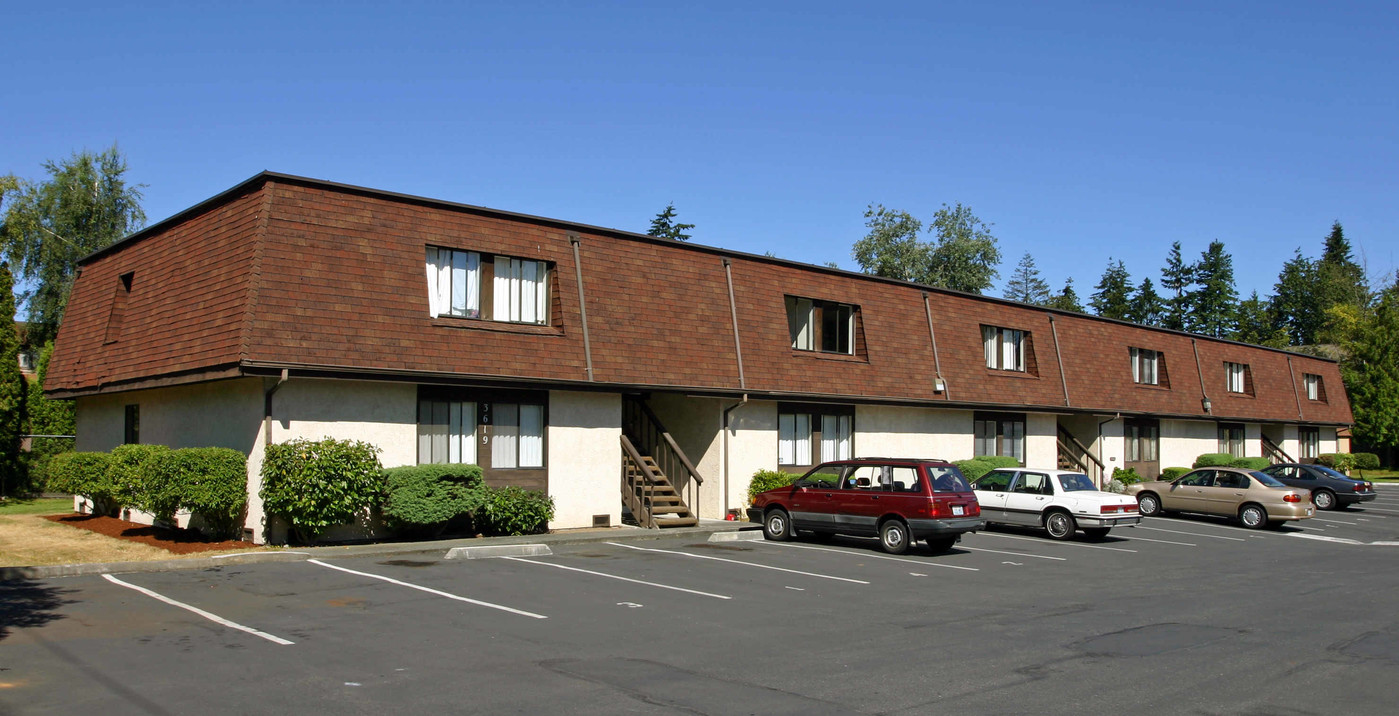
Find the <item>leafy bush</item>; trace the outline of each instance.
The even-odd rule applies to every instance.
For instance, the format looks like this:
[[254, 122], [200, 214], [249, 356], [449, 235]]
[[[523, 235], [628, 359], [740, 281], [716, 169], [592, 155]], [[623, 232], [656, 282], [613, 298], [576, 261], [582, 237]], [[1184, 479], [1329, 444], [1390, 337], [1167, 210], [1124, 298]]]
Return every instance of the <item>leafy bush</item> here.
[[1208, 467], [1226, 467], [1230, 466], [1236, 458], [1227, 453], [1206, 453], [1198, 456], [1192, 466], [1193, 468]]
[[1124, 486], [1138, 483], [1144, 480], [1134, 468], [1126, 468], [1114, 467], [1111, 477], [1113, 481], [1119, 482]]
[[1267, 458], [1259, 457], [1245, 457], [1234, 459], [1229, 466], [1232, 467], [1255, 471], [1269, 467], [1271, 463]]
[[237, 450], [210, 447], [178, 449], [162, 454], [148, 464], [147, 469], [151, 470], [149, 478], [152, 483], [175, 486], [173, 490], [178, 496], [178, 507], [200, 516], [217, 536], [235, 536], [247, 501], [247, 470], [246, 457]]
[[1179, 477], [1191, 471], [1191, 468], [1181, 467], [1167, 467], [1161, 471], [1160, 479], [1164, 481], [1173, 481]]
[[98, 452], [66, 452], [53, 456], [48, 465], [48, 477], [49, 489], [79, 495], [86, 498], [93, 503], [94, 512], [98, 514], [114, 514], [119, 505], [116, 499], [114, 486], [109, 482], [108, 471], [110, 455]]
[[486, 534], [501, 535], [517, 535], [541, 533], [546, 531], [548, 522], [553, 519], [555, 507], [552, 498], [541, 492], [511, 486], [502, 488], [486, 488], [484, 503], [477, 514], [477, 524]]
[[974, 481], [989, 472], [996, 468], [992, 464], [986, 461], [982, 458], [975, 458], [973, 459], [955, 461], [954, 463], [959, 469], [968, 481]]
[[260, 492], [267, 513], [287, 519], [297, 538], [304, 542], [312, 540], [326, 528], [351, 522], [367, 508], [375, 504], [382, 493], [382, 470], [377, 455], [380, 449], [366, 442], [328, 439], [318, 441], [299, 439], [266, 447], [261, 471], [262, 485]]
[[1377, 454], [1361, 452], [1362, 453], [1352, 453], [1355, 467], [1361, 470], [1376, 470], [1380, 468], [1380, 462]]
[[1021, 466], [1020, 461], [1016, 458], [1008, 456], [988, 455], [974, 458], [990, 465], [993, 469], [1002, 468], [1012, 468]]
[[116, 499], [122, 505], [136, 508], [154, 515], [158, 521], [171, 522], [179, 507], [180, 497], [178, 480], [172, 480], [153, 469], [154, 462], [171, 450], [162, 445], [125, 444], [112, 449], [108, 465], [108, 480], [113, 487]]
[[383, 506], [383, 514], [389, 526], [397, 531], [439, 533], [452, 519], [473, 515], [485, 505], [486, 493], [482, 488], [482, 469], [475, 465], [424, 464], [384, 469], [385, 500]]
[[1317, 463], [1336, 470], [1345, 473], [1355, 467], [1355, 456], [1350, 453], [1326, 453], [1318, 455]]
[[783, 471], [759, 470], [751, 478], [748, 490], [748, 496], [750, 504], [757, 494], [768, 490], [793, 484], [802, 475]]

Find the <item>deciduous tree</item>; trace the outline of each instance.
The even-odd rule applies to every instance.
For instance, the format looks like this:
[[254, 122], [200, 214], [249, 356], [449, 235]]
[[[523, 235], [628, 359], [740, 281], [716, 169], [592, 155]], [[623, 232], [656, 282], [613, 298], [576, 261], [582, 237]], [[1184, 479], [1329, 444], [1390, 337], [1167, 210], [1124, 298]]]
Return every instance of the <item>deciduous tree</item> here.
[[932, 252], [929, 270], [931, 285], [977, 294], [992, 286], [994, 280], [999, 274], [997, 269], [1001, 256], [996, 237], [990, 233], [991, 225], [983, 222], [973, 214], [970, 208], [958, 203], [950, 207], [945, 204], [935, 214], [929, 228], [937, 235], [937, 242]]
[[26, 420], [27, 394], [25, 381], [18, 364], [19, 342], [15, 327], [15, 305], [13, 293], [13, 279], [7, 263], [0, 262], [0, 495], [11, 495], [25, 478], [20, 453], [20, 442]]
[[851, 255], [865, 273], [902, 280], [927, 283], [932, 247], [918, 238], [923, 224], [907, 212], [900, 210], [889, 210], [882, 205], [870, 204], [864, 213], [865, 223], [869, 231], [866, 236], [855, 243]]
[[1354, 341], [1346, 346], [1348, 354], [1341, 366], [1347, 389], [1351, 398], [1357, 440], [1369, 446], [1391, 448], [1399, 447], [1399, 273], [1392, 284], [1382, 291], [1377, 302], [1354, 333]]

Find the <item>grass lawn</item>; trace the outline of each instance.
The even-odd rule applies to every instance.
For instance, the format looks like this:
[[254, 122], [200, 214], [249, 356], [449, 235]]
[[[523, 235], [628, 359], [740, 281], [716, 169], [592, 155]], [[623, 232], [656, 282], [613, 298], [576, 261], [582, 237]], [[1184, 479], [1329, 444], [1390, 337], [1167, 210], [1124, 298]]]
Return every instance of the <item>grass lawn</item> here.
[[11, 515], [36, 515], [63, 514], [72, 512], [74, 502], [71, 497], [56, 498], [8, 499], [0, 503], [0, 516]]

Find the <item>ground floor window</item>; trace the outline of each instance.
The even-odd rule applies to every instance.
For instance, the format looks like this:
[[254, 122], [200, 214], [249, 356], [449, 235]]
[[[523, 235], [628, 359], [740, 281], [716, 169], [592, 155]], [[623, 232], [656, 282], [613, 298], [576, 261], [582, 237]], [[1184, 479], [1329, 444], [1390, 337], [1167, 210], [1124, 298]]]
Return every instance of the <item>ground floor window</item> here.
[[1244, 425], [1221, 423], [1218, 427], [1218, 452], [1229, 454], [1235, 457], [1244, 457], [1245, 450], [1244, 445]]
[[1124, 427], [1125, 445], [1125, 461], [1130, 462], [1153, 462], [1159, 460], [1159, 424], [1153, 420], [1127, 420]]
[[423, 388], [420, 392], [418, 414], [418, 462], [477, 464], [486, 470], [545, 468], [546, 394], [536, 392], [478, 391]]
[[1299, 427], [1298, 437], [1299, 439], [1299, 457], [1302, 459], [1315, 459], [1319, 456], [1320, 450], [1320, 439], [1319, 429], [1314, 427]]
[[778, 463], [782, 466], [803, 467], [827, 461], [849, 459], [853, 456], [853, 408], [848, 406], [820, 406], [779, 404], [778, 421]]
[[139, 405], [133, 404], [124, 406], [124, 444], [139, 444]]
[[1003, 456], [1014, 457], [1021, 465], [1025, 465], [1025, 414], [984, 413], [978, 412], [974, 418], [974, 456]]

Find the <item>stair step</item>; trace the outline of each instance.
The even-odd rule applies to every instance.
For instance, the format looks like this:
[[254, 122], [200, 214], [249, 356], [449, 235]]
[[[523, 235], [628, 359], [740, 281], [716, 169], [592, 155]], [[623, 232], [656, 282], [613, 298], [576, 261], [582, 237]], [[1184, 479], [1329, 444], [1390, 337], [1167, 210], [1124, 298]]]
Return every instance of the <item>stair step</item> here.
[[655, 523], [658, 528], [689, 527], [698, 525], [698, 518], [693, 517], [673, 518], [656, 518]]
[[687, 506], [680, 504], [678, 505], [653, 505], [651, 511], [653, 515], [658, 514], [678, 514], [689, 515], [690, 512]]

